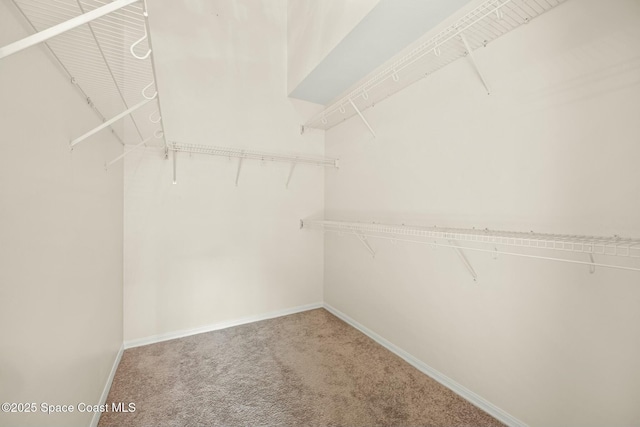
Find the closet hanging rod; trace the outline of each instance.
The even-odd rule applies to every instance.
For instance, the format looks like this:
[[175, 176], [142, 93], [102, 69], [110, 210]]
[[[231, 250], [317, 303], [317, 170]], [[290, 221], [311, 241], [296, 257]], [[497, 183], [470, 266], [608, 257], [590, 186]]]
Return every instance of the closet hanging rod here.
[[20, 40], [0, 48], [0, 59], [45, 41], [51, 38], [106, 15], [141, 0], [116, 0], [112, 2], [91, 11], [70, 19], [64, 22], [44, 30]]
[[256, 160], [281, 162], [301, 164], [309, 164], [321, 166], [339, 168], [339, 159], [295, 154], [286, 154], [228, 147], [211, 146], [192, 144], [186, 144], [173, 141], [170, 144], [172, 152], [181, 152], [212, 155], [224, 157]]
[[[600, 255], [636, 259], [640, 259], [640, 239], [598, 236], [589, 236], [507, 231], [436, 227], [424, 227], [324, 220], [301, 220], [300, 228], [316, 228], [335, 233], [355, 234], [366, 237], [394, 241], [403, 241], [441, 247], [539, 259], [633, 271], [640, 271], [640, 268], [627, 266], [569, 259], [498, 250], [495, 246], [500, 246], [552, 250], [560, 252], [569, 252], [591, 255]], [[489, 249], [452, 244], [451, 241], [489, 244], [493, 247]]]

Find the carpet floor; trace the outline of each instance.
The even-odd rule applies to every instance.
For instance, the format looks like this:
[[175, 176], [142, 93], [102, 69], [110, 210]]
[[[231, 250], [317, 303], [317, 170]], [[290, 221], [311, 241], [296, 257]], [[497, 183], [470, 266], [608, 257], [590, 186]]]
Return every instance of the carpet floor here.
[[124, 352], [106, 403], [135, 403], [135, 412], [104, 412], [98, 426], [275, 426], [501, 426], [501, 423], [419, 371], [360, 332], [323, 309], [305, 312], [127, 350]]

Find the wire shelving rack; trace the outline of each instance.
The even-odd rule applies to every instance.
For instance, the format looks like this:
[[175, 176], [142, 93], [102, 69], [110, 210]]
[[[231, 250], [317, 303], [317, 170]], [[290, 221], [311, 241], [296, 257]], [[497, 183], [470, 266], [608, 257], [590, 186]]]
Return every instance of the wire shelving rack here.
[[231, 147], [225, 147], [190, 144], [175, 142], [171, 142], [170, 145], [172, 151], [210, 155], [217, 156], [265, 161], [305, 164], [328, 167], [338, 167], [338, 159], [300, 154], [289, 154]]
[[[490, 92], [489, 85], [473, 59], [473, 51], [486, 46], [494, 40], [522, 25], [527, 24], [537, 17], [549, 11], [567, 0], [487, 0], [455, 22], [432, 37], [419, 40], [397, 57], [392, 59], [378, 69], [371, 77], [325, 108], [306, 122], [303, 127], [327, 130], [358, 114], [375, 136], [375, 132], [371, 128], [362, 114], [363, 111], [410, 85], [461, 58], [469, 56], [473, 63], [486, 89]], [[427, 33], [426, 37], [433, 33]]]
[[282, 162], [290, 164], [290, 170], [286, 185], [288, 188], [294, 169], [298, 164], [324, 167], [339, 168], [339, 159], [301, 154], [282, 153], [232, 147], [227, 147], [211, 146], [199, 144], [189, 144], [172, 141], [169, 148], [173, 151], [174, 167], [174, 183], [176, 183], [176, 161], [178, 152], [201, 154], [239, 159], [236, 177], [236, 185], [237, 187], [243, 160], [252, 160], [276, 162]]
[[[43, 42], [73, 84], [104, 124], [85, 134], [87, 138], [94, 133], [108, 127], [125, 144], [139, 144], [141, 140], [152, 145], [166, 146], [157, 87], [145, 0], [11, 0], [36, 34], [13, 44], [28, 43], [28, 39], [53, 31], [55, 35]], [[90, 20], [89, 15], [98, 13], [106, 7], [111, 8], [110, 12]], [[85, 138], [81, 137], [71, 141], [71, 147]], [[122, 120], [122, 127], [114, 126], [117, 120]], [[83, 24], [74, 26], [73, 21], [82, 20]]]
[[[609, 259], [622, 258], [634, 259], [640, 261], [640, 239], [636, 238], [555, 234], [527, 232], [502, 231], [498, 230], [437, 227], [427, 227], [327, 220], [301, 220], [301, 228], [319, 229], [323, 231], [354, 235], [360, 238], [371, 238], [395, 241], [404, 241], [451, 248], [550, 260], [586, 265], [635, 271], [640, 271], [640, 267], [633, 267], [617, 264], [595, 262], [592, 256], [605, 256]], [[512, 252], [516, 248], [549, 250], [556, 254], [578, 253], [587, 255], [591, 259], [583, 261], [555, 256], [547, 256], [524, 252]]]

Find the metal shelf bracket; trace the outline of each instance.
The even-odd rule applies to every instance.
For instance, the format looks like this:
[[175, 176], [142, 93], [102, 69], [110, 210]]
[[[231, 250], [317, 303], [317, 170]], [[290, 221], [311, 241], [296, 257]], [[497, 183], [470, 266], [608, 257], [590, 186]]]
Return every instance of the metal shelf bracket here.
[[359, 233], [354, 233], [354, 234], [363, 245], [369, 252], [374, 259], [376, 254], [375, 252], [369, 243], [366, 237], [366, 236], [363, 235]]
[[[243, 159], [243, 157], [239, 157], [239, 159], [237, 171], [236, 175], [235, 184], [236, 188], [238, 186], [239, 178], [241, 170]], [[243, 155], [243, 152], [242, 153]]]
[[590, 261], [589, 270], [590, 274], [594, 274], [596, 269], [595, 262], [593, 254], [590, 253], [589, 255]]
[[[464, 34], [460, 32], [460, 37], [464, 45], [468, 55], [469, 59], [482, 82], [488, 94], [490, 94], [491, 90], [485, 78], [476, 61], [471, 48]], [[499, 8], [498, 11], [502, 11]]]
[[177, 168], [177, 150], [175, 150], [174, 149], [172, 159], [173, 157], [173, 183], [174, 185], [177, 184], [176, 170]]
[[352, 106], [372, 134], [375, 139], [376, 135], [376, 134], [366, 119], [360, 111], [352, 100], [353, 99], [349, 98], [349, 101]]
[[477, 275], [464, 253], [457, 243], [458, 242], [452, 241], [454, 240], [449, 240], [449, 242], [461, 261], [469, 272], [473, 278], [474, 281], [477, 281]]
[[295, 160], [291, 165], [288, 176], [286, 184], [286, 188], [288, 189], [296, 164]]

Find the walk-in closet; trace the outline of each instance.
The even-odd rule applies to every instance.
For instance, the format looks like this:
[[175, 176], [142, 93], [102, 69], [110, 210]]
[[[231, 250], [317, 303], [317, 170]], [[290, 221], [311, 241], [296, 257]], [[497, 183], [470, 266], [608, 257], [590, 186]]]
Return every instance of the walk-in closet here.
[[640, 0], [0, 0], [0, 401], [1, 426], [403, 426], [640, 427], [640, 92]]

